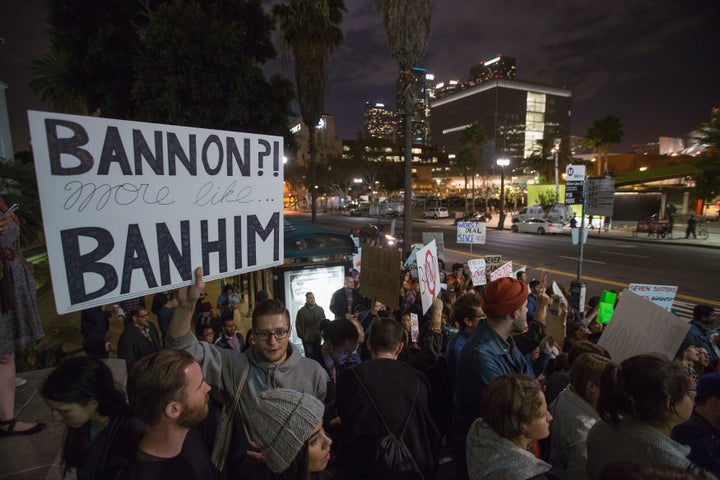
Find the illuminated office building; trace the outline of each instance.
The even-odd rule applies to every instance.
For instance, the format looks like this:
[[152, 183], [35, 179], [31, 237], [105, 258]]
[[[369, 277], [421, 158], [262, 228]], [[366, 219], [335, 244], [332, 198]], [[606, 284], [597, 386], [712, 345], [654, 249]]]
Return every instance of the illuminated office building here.
[[397, 115], [393, 110], [386, 108], [384, 104], [380, 103], [371, 104], [370, 102], [366, 102], [363, 118], [363, 132], [366, 137], [379, 138], [391, 141], [395, 141], [397, 132]]
[[470, 81], [476, 84], [479, 84], [494, 79], [513, 79], [516, 75], [516, 63], [515, 58], [499, 56], [475, 66], [470, 69]]
[[[434, 76], [430, 74], [423, 68], [413, 67], [412, 72], [413, 76], [412, 91], [413, 104], [411, 108], [412, 114], [412, 128], [413, 144], [427, 145], [430, 144], [430, 109], [429, 104], [433, 88], [432, 83]], [[398, 114], [397, 117], [397, 138], [401, 142], [404, 137], [404, 114], [405, 97], [403, 94], [401, 81], [399, 78], [396, 87], [396, 102]]]
[[491, 167], [497, 158], [513, 159], [513, 166], [520, 166], [521, 161], [537, 151], [538, 141], [548, 135], [566, 138], [570, 132], [570, 119], [572, 103], [572, 91], [564, 89], [505, 79], [494, 79], [475, 85], [443, 98], [439, 98], [431, 103], [432, 118], [431, 133], [434, 145], [441, 151], [449, 155], [458, 154], [461, 132], [475, 121], [481, 125], [488, 141], [483, 150], [481, 167]]

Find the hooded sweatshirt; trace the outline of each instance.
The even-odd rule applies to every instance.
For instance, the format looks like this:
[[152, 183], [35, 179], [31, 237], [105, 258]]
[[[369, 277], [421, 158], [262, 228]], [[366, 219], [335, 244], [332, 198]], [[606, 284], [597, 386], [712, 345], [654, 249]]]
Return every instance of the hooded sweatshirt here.
[[500, 436], [486, 424], [483, 419], [478, 419], [473, 422], [468, 433], [466, 443], [467, 465], [470, 480], [490, 479], [495, 480], [525, 480], [538, 477], [544, 479], [543, 475], [551, 469], [551, 465], [535, 457], [531, 452], [522, 449], [510, 440]]

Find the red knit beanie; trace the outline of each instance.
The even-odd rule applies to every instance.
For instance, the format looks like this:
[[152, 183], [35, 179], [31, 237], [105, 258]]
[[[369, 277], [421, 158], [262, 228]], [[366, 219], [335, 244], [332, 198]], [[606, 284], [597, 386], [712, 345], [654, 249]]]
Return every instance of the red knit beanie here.
[[491, 282], [485, 286], [481, 293], [482, 302], [481, 303], [482, 308], [486, 315], [491, 318], [499, 318], [513, 313], [521, 307], [526, 301], [528, 294], [527, 288], [525, 284], [515, 279], [509, 277], [505, 277]]

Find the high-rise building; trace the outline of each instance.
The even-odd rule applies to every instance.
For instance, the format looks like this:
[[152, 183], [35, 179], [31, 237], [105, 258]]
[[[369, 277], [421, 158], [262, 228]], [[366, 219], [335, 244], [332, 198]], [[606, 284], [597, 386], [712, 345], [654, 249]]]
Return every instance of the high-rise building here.
[[386, 107], [381, 103], [372, 104], [366, 101], [363, 119], [363, 132], [366, 137], [379, 138], [395, 142], [397, 131], [397, 117], [396, 112]]
[[[317, 155], [316, 159], [319, 163], [326, 162], [334, 157], [339, 157], [342, 153], [342, 140], [336, 136], [334, 117], [325, 113], [321, 118], [315, 130], [315, 146], [317, 150]], [[304, 166], [308, 166], [310, 161], [309, 142], [309, 130], [302, 119], [297, 119], [294, 123], [290, 130], [294, 136], [297, 144], [297, 165]]]
[[569, 135], [572, 100], [572, 90], [503, 79], [495, 79], [467, 88], [447, 97], [437, 99], [431, 104], [433, 144], [450, 156], [459, 152], [461, 131], [476, 121], [482, 126], [488, 142], [483, 150], [481, 168], [492, 167], [498, 157], [516, 160], [511, 165], [519, 167], [521, 161], [536, 152], [538, 148], [538, 140], [550, 135], [565, 138]]
[[[426, 145], [430, 143], [430, 98], [434, 76], [422, 68], [412, 67], [413, 82], [411, 88], [412, 92], [413, 104], [411, 108], [412, 114], [412, 126], [413, 144], [417, 144]], [[396, 101], [398, 113], [398, 122], [397, 137], [399, 140], [404, 138], [404, 111], [405, 99], [400, 78], [397, 83], [396, 88]]]
[[459, 80], [452, 80], [436, 84], [431, 98], [431, 102], [439, 98], [443, 98], [447, 96], [451, 95], [472, 85], [467, 82], [462, 82]]
[[511, 79], [515, 78], [516, 72], [516, 63], [515, 58], [499, 55], [490, 60], [481, 63], [475, 66], [470, 69], [470, 81], [479, 84], [494, 79]]

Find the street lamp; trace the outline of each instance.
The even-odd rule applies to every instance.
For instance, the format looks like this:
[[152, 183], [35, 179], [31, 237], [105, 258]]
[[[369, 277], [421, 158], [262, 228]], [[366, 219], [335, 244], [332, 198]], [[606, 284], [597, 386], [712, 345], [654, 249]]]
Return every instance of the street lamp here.
[[496, 162], [501, 169], [500, 206], [500, 211], [498, 224], [497, 229], [501, 231], [504, 227], [505, 216], [504, 207], [505, 203], [504, 180], [504, 168], [509, 165], [510, 161], [509, 159], [497, 159]]
[[559, 187], [558, 164], [558, 157], [560, 148], [561, 140], [559, 137], [554, 140], [554, 148], [551, 150], [554, 154], [554, 162], [555, 184], [555, 204], [559, 204]]

